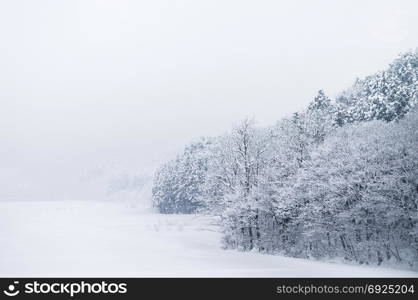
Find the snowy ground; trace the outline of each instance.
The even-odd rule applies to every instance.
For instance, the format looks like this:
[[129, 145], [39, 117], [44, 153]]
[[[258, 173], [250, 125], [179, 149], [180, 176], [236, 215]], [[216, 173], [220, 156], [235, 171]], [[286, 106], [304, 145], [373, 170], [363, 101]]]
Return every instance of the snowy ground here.
[[408, 276], [417, 277], [418, 273], [407, 271], [318, 262], [299, 259], [253, 253], [244, 253], [220, 248], [220, 234], [211, 218], [193, 215], [161, 215], [153, 213], [147, 208], [127, 203], [76, 201], [0, 202], [0, 277], [33, 276], [60, 276], [159, 277], [187, 276], [198, 277], [349, 277], [369, 277]]

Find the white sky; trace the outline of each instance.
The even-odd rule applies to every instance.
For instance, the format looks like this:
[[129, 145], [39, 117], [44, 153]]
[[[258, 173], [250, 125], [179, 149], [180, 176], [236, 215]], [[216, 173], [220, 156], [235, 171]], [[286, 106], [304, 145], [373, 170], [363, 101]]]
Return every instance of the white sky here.
[[198, 136], [220, 134], [245, 116], [255, 117], [261, 125], [267, 125], [305, 106], [322, 87], [331, 97], [350, 85], [357, 76], [363, 76], [382, 69], [401, 52], [416, 48], [418, 44], [418, 2], [414, 0], [338, 1], [192, 0], [188, 1], [160, 0], [146, 1], [110, 0], [94, 1], [87, 0], [13, 1], [0, 0], [0, 184], [9, 188], [8, 196], [16, 192], [10, 185], [20, 184], [45, 188], [55, 186], [64, 189], [66, 181], [96, 169], [125, 169], [135, 173], [154, 165], [178, 151], [186, 143]]

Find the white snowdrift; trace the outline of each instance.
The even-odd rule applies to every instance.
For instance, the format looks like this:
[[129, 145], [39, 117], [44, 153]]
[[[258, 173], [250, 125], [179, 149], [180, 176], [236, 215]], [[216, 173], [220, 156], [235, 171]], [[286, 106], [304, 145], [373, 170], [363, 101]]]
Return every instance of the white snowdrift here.
[[0, 202], [0, 277], [28, 276], [131, 277], [399, 277], [403, 276], [417, 277], [418, 273], [407, 271], [372, 267], [354, 266], [342, 264], [317, 262], [301, 259], [224, 250], [220, 246], [220, 234], [213, 219], [196, 215], [162, 215], [154, 213], [149, 209], [127, 202], [51, 201], [37, 201], [15, 202]]

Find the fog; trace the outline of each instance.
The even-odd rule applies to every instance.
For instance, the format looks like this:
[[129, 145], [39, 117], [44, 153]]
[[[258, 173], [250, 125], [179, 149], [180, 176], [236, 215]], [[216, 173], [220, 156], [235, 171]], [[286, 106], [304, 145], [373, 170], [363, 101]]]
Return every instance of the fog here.
[[394, 1], [286, 1], [202, 0], [180, 1], [169, 0], [141, 1], [115, 0], [39, 1], [0, 1], [0, 200], [25, 199], [94, 198], [106, 193], [109, 180], [122, 174], [151, 174], [153, 169], [166, 159], [175, 156], [189, 140], [205, 135], [219, 135], [245, 116], [254, 117], [261, 126], [272, 124], [278, 119], [304, 107], [321, 88], [332, 97], [351, 84], [355, 79], [385, 68], [399, 53], [415, 48], [418, 44], [418, 4], [415, 0]]

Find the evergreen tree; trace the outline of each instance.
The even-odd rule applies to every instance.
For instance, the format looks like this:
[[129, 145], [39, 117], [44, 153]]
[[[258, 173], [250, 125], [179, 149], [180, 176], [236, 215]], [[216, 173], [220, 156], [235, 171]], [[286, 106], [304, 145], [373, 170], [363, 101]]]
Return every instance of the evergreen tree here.
[[363, 79], [358, 79], [351, 88], [343, 92], [337, 99], [338, 124], [375, 120], [383, 120], [388, 122], [400, 119], [407, 114], [409, 110], [415, 106], [418, 101], [418, 49], [402, 55], [391, 64], [387, 70], [368, 76]]

